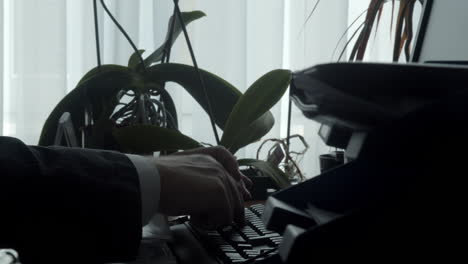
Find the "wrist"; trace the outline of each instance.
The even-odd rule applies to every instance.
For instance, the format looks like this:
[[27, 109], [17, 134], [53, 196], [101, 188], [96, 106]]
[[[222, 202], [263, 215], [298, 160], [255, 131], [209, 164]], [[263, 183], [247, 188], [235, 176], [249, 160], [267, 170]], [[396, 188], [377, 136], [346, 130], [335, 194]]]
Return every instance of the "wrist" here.
[[168, 168], [166, 159], [164, 157], [160, 157], [156, 159], [155, 159], [154, 163], [159, 173], [160, 179], [160, 193], [159, 208], [158, 212], [165, 214], [167, 213], [167, 206], [168, 189], [170, 189], [167, 182], [168, 174], [169, 169]]

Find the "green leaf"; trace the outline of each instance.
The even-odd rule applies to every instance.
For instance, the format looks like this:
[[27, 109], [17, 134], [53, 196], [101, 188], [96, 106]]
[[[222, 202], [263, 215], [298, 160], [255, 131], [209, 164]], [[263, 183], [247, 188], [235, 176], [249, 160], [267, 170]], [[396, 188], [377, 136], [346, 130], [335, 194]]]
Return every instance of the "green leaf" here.
[[[239, 144], [243, 140], [238, 138], [240, 137], [258, 138], [259, 135], [252, 136], [248, 136], [250, 127], [254, 121], [259, 122], [258, 126], [261, 126], [262, 121], [255, 121], [258, 120], [262, 120], [265, 113], [280, 100], [289, 85], [291, 78], [291, 72], [288, 70], [273, 70], [260, 78], [253, 84], [249, 88], [241, 97], [234, 107], [227, 121], [220, 144], [229, 149], [232, 153], [243, 145]], [[264, 123], [267, 125], [270, 123], [266, 122]], [[261, 131], [267, 130], [266, 128]]]
[[202, 147], [198, 142], [176, 130], [168, 129], [150, 125], [135, 125], [126, 127], [113, 129], [113, 134], [115, 138], [119, 143], [123, 150], [133, 153], [151, 153], [156, 151], [169, 150], [184, 150]]
[[121, 72], [125, 73], [129, 72], [129, 68], [120, 65], [112, 64], [107, 64], [105, 65], [101, 65], [101, 67], [96, 67], [87, 72], [80, 80], [76, 86], [78, 87], [79, 86], [86, 81], [96, 76], [97, 75], [109, 72]]
[[287, 175], [282, 171], [281, 170], [270, 163], [265, 161], [253, 159], [239, 159], [238, 162], [239, 166], [251, 166], [259, 170], [268, 176], [270, 176], [274, 181], [277, 185], [278, 187], [283, 188], [287, 187], [291, 185]]
[[113, 121], [107, 118], [101, 118], [93, 122], [91, 129], [91, 133], [85, 139], [85, 144], [86, 148], [102, 149], [109, 150], [118, 151], [122, 151], [122, 149], [118, 143], [112, 135], [112, 131], [115, 125]]
[[[145, 81], [155, 83], [168, 81], [177, 83], [183, 87], [201, 106], [208, 114], [208, 106], [203, 88], [202, 88], [194, 67], [188, 65], [169, 63], [153, 65], [145, 71]], [[230, 114], [234, 106], [240, 97], [241, 96], [241, 92], [228, 82], [217, 76], [209, 72], [200, 69], [200, 72], [205, 84], [209, 100], [210, 100], [213, 112], [213, 117], [217, 125], [222, 129], [223, 129]]]
[[140, 50], [137, 51], [139, 52], [134, 52], [129, 59], [128, 66], [128, 67], [133, 69], [134, 68], [140, 63], [141, 63], [140, 59], [140, 55], [141, 55], [146, 51], [142, 49]]
[[[181, 32], [182, 28], [180, 23], [178, 19], [176, 19], [172, 35], [172, 40], [169, 40], [170, 36], [170, 30], [173, 19], [173, 15], [169, 20], [168, 27], [168, 31], [164, 43], [155, 51], [151, 55], [145, 59], [145, 65], [148, 66], [161, 60], [163, 56], [166, 43], [170, 41], [169, 45], [172, 46]], [[187, 26], [189, 24], [193, 21], [207, 15], [201, 11], [193, 11], [191, 12], [182, 12], [181, 15], [185, 25]]]
[[235, 153], [241, 148], [251, 143], [255, 142], [259, 140], [270, 131], [274, 124], [275, 120], [271, 112], [269, 111], [263, 115], [252, 123], [245, 129], [241, 130], [235, 141], [230, 148], [231, 153]]
[[94, 117], [99, 117], [103, 115], [103, 112], [108, 111], [107, 107], [111, 107], [110, 101], [118, 91], [131, 85], [135, 77], [128, 71], [122, 72], [119, 67], [116, 71], [105, 71], [98, 74], [94, 74], [82, 82], [62, 99], [54, 108], [44, 124], [38, 144], [44, 146], [53, 144], [59, 118], [65, 112], [70, 112], [76, 135], [81, 135], [79, 128], [84, 127], [84, 112], [86, 107], [90, 106], [93, 111]]

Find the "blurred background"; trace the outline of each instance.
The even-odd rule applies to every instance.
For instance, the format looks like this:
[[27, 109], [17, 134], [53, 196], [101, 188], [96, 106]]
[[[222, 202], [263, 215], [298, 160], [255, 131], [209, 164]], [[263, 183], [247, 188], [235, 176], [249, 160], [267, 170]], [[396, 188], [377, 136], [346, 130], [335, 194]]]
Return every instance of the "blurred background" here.
[[[180, 0], [181, 11], [202, 10], [207, 16], [189, 25], [188, 29], [199, 66], [218, 75], [244, 92], [258, 77], [273, 69], [280, 68], [299, 70], [321, 63], [336, 62], [343, 51], [342, 60], [346, 60], [345, 45], [365, 18], [365, 12], [370, 4], [368, 0], [250, 0]], [[0, 0], [0, 59], [0, 134], [19, 138], [28, 144], [37, 144], [43, 123], [53, 108], [77, 83], [86, 72], [96, 66], [96, 57], [92, 0]], [[167, 22], [173, 11], [173, 2], [169, 0], [107, 0], [106, 3], [117, 19], [127, 31], [139, 49], [154, 50], [163, 42], [167, 29]], [[178, 111], [180, 131], [202, 142], [215, 143], [208, 116], [184, 90], [170, 83], [167, 88], [174, 99]], [[307, 178], [319, 174], [318, 155], [331, 151], [321, 141], [317, 134], [319, 124], [306, 118], [293, 106], [291, 133], [303, 135], [310, 147], [300, 165]], [[130, 46], [101, 8], [98, 12], [103, 63], [127, 65], [128, 59], [133, 52]], [[365, 61], [392, 61], [392, 9], [394, 14], [399, 10], [388, 4], [383, 11], [377, 31], [372, 35]], [[272, 110], [276, 120], [275, 126], [265, 138], [286, 138], [288, 99], [286, 95]], [[184, 38], [180, 36], [173, 49], [170, 61], [188, 64], [192, 64]], [[255, 157], [260, 142], [238, 151], [238, 157]], [[422, 9], [418, 5], [414, 12], [418, 13]], [[300, 148], [299, 144], [293, 143], [292, 148]], [[348, 47], [352, 47], [352, 40]]]

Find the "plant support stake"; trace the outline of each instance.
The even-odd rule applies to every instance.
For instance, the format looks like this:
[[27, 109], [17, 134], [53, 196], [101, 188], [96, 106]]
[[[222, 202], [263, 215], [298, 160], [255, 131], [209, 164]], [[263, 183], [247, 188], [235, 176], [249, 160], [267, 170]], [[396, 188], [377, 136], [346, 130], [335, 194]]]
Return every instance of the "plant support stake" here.
[[100, 0], [101, 4], [105, 11], [114, 23], [124, 36], [133, 49], [137, 54], [142, 64], [144, 70], [146, 70], [146, 66], [144, 61], [141, 55], [136, 46], [131, 39], [127, 33], [123, 28], [118, 22], [109, 10], [104, 2], [104, 0]]
[[187, 43], [194, 66], [196, 72], [200, 83], [203, 89], [205, 96], [206, 102], [207, 100], [208, 111], [212, 127], [215, 137], [217, 145], [221, 144], [220, 143], [219, 136], [217, 132], [216, 126], [214, 121], [211, 103], [207, 94], [207, 92], [204, 81], [199, 70], [191, 44], [189, 38], [179, 7], [178, 2], [178, 0], [174, 0], [174, 2], [176, 13], [180, 23]]
[[101, 64], [100, 51], [100, 47], [99, 32], [98, 25], [97, 6], [97, 0], [93, 0], [94, 19], [95, 31], [96, 50], [97, 58], [97, 63], [100, 70]]

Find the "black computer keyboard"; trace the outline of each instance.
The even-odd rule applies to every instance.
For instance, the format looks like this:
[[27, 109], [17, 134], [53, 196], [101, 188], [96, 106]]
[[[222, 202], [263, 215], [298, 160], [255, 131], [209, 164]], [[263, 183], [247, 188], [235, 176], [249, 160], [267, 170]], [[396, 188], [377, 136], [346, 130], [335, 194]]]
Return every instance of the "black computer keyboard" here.
[[235, 225], [223, 227], [215, 231], [207, 231], [201, 230], [189, 224], [191, 228], [208, 252], [221, 263], [251, 263], [262, 259], [274, 254], [282, 239], [281, 235], [275, 232], [266, 229], [263, 224], [261, 217], [263, 210], [263, 204], [257, 204], [245, 209], [245, 214], [246, 226], [240, 227]]

